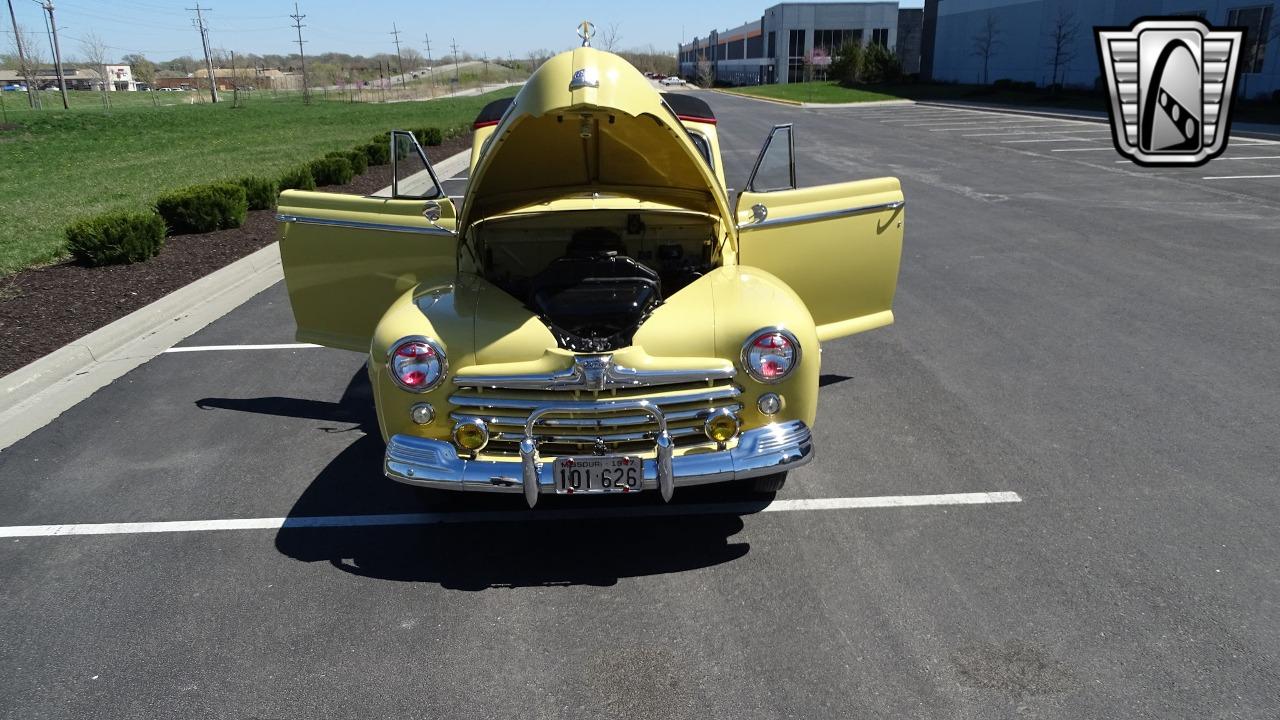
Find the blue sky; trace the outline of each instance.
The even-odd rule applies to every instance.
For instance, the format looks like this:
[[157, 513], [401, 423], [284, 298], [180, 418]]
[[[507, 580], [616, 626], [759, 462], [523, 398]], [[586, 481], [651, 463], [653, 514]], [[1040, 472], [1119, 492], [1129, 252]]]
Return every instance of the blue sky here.
[[[402, 2], [355, 0], [299, 0], [308, 52], [334, 51], [368, 55], [393, 51], [392, 22], [401, 30], [401, 44], [425, 53], [424, 36], [430, 33], [432, 56], [446, 54], [451, 40], [456, 39], [460, 51], [519, 56], [539, 47], [557, 51], [576, 45], [575, 26], [584, 18], [602, 27], [617, 22], [623, 48], [653, 46], [673, 52], [679, 41], [758, 18], [770, 0], [756, 4], [727, 0], [702, 0], [696, 3], [659, 0], [623, 3], [492, 0], [465, 2]], [[199, 36], [192, 23], [194, 0], [54, 0], [64, 55], [76, 57], [80, 37], [93, 31], [110, 47], [115, 56], [140, 51], [155, 61], [181, 55], [201, 55]], [[276, 0], [208, 0], [211, 45], [238, 52], [281, 53], [297, 50], [292, 24], [293, 3]], [[44, 37], [43, 11], [31, 0], [13, 0], [20, 23]], [[901, 7], [921, 7], [924, 0], [903, 0]], [[5, 32], [0, 38], [6, 52], [11, 42], [11, 33]], [[7, 16], [0, 28], [11, 29]]]

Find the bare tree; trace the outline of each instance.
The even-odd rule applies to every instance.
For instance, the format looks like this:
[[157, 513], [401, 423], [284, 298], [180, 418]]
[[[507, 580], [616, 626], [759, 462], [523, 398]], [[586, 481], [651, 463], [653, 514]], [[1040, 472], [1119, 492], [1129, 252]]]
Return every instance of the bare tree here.
[[90, 32], [81, 37], [80, 48], [88, 63], [101, 79], [99, 85], [104, 108], [110, 109], [110, 102], [107, 84], [110, 80], [106, 67], [109, 48], [96, 33]]
[[1076, 56], [1076, 43], [1079, 27], [1073, 12], [1066, 8], [1064, 4], [1059, 3], [1056, 16], [1048, 37], [1048, 48], [1053, 71], [1051, 83], [1055, 88], [1065, 82], [1064, 78], [1060, 80], [1060, 71], [1065, 76], [1066, 67]]
[[709, 88], [714, 85], [715, 77], [714, 65], [708, 60], [704, 58], [697, 62], [697, 81], [698, 85], [704, 88]]
[[[39, 86], [38, 71], [44, 60], [41, 50], [40, 37], [28, 31], [21, 25], [17, 25], [17, 35], [13, 36], [13, 45], [15, 52], [13, 59], [18, 69], [22, 74], [27, 84], [29, 97], [33, 107], [40, 107]], [[20, 41], [25, 60], [21, 60], [16, 51]]]
[[599, 47], [610, 52], [616, 52], [619, 48], [622, 37], [618, 23], [610, 23], [608, 27], [601, 32], [599, 36]]
[[973, 55], [981, 57], [983, 65], [982, 76], [982, 84], [988, 84], [988, 71], [990, 58], [995, 55], [1003, 44], [998, 38], [1001, 32], [999, 28], [996, 16], [989, 11], [985, 17], [983, 24], [973, 39]]

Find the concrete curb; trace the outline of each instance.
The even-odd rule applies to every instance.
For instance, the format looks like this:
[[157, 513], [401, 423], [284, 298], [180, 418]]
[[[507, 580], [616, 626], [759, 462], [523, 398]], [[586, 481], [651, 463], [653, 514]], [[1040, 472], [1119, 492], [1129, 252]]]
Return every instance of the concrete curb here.
[[[167, 295], [162, 298], [0, 378], [0, 452], [44, 426], [93, 393], [146, 362], [283, 279], [278, 242], [261, 249]], [[470, 149], [439, 162], [436, 175], [444, 180], [468, 168]]]
[[765, 97], [718, 89], [711, 89], [710, 91], [734, 97], [809, 109], [825, 109], [915, 105], [916, 101], [908, 99], [901, 99], [859, 102], [835, 103], [827, 103], [807, 102]]

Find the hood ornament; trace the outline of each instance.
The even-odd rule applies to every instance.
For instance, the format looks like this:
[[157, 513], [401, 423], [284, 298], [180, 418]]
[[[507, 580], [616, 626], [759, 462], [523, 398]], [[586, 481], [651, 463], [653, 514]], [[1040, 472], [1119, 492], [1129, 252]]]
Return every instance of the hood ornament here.
[[594, 24], [584, 19], [579, 25], [577, 31], [578, 36], [581, 38], [583, 47], [589, 47], [591, 38], [595, 36], [595, 28]]

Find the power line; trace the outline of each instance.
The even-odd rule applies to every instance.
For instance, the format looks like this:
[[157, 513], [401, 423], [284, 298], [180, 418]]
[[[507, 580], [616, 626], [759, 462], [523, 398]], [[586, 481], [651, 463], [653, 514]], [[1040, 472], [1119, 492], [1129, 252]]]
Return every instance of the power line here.
[[302, 37], [302, 28], [305, 27], [301, 22], [306, 16], [300, 13], [297, 2], [295, 0], [295, 13], [290, 16], [294, 21], [294, 26], [297, 32], [297, 43], [299, 48], [300, 62], [303, 80], [303, 93], [304, 103], [310, 104], [310, 100], [305, 63], [305, 55], [303, 49], [304, 41]]
[[26, 81], [29, 105], [33, 109], [40, 109], [40, 100], [33, 83], [32, 69], [26, 58], [23, 43], [23, 38], [16, 20], [12, 0], [8, 0], [8, 7], [14, 30], [14, 41], [19, 57], [20, 66]]
[[188, 12], [193, 10], [196, 14], [193, 24], [200, 32], [202, 44], [210, 86], [211, 100], [214, 104], [218, 102], [217, 86], [216, 79], [209, 48], [208, 33], [208, 26], [203, 17], [203, 11], [210, 8], [203, 8], [197, 3], [195, 8], [187, 8]]

